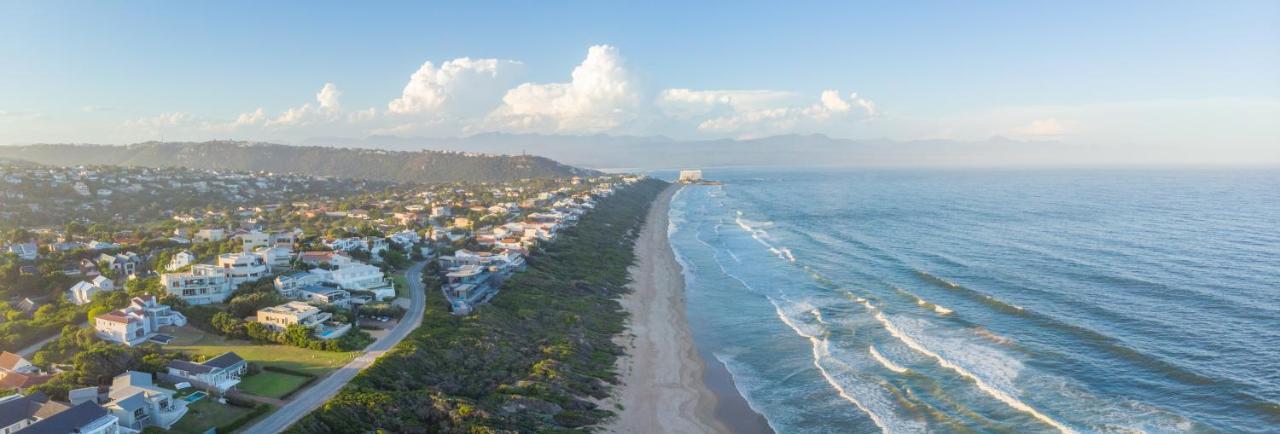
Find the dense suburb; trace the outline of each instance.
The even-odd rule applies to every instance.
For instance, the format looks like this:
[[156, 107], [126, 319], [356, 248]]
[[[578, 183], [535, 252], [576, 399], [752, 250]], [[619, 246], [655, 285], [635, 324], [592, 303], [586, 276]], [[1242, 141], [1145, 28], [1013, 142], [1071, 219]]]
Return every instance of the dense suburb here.
[[667, 183], [649, 178], [608, 198], [539, 254], [530, 258], [528, 270], [507, 281], [498, 297], [469, 317], [452, 316], [435, 282], [428, 282], [429, 301], [421, 327], [392, 351], [354, 379], [339, 395], [289, 429], [293, 433], [367, 432], [377, 430], [388, 432], [531, 432], [584, 431], [614, 415], [610, 409], [599, 408], [588, 399], [608, 397], [610, 385], [618, 382], [614, 364], [623, 350], [611, 338], [624, 330], [625, 313], [616, 299], [626, 290], [627, 268], [634, 261], [633, 244], [651, 201], [664, 189]]

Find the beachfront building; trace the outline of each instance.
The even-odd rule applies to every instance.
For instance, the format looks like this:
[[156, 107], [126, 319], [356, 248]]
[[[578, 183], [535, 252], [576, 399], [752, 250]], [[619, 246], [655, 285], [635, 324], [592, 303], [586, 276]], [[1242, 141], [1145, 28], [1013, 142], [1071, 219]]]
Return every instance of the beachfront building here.
[[297, 298], [297, 291], [306, 286], [311, 286], [319, 284], [322, 280], [321, 275], [307, 272], [293, 272], [295, 273], [283, 274], [276, 277], [273, 281], [274, 287], [282, 295], [287, 298]]
[[300, 325], [314, 331], [315, 336], [321, 339], [331, 339], [340, 337], [350, 330], [351, 324], [340, 324], [332, 322], [332, 314], [322, 311], [315, 306], [299, 301], [292, 301], [281, 305], [264, 308], [257, 311], [257, 322], [277, 331], [282, 331], [293, 325]]
[[119, 426], [137, 431], [152, 426], [157, 426], [167, 430], [187, 413], [186, 401], [173, 399], [174, 391], [154, 385], [151, 373], [127, 371], [113, 379], [109, 393], [109, 401], [103, 406], [119, 419]]
[[160, 327], [169, 326], [184, 326], [188, 320], [179, 312], [172, 310], [170, 306], [156, 303], [156, 297], [149, 295], [132, 298], [129, 305], [122, 309], [99, 314], [94, 319], [94, 326], [97, 336], [101, 339], [130, 346], [138, 345], [145, 342], [158, 333]]
[[197, 305], [224, 302], [234, 287], [228, 275], [228, 271], [215, 265], [203, 264], [197, 264], [189, 271], [181, 273], [167, 273], [161, 275], [161, 280], [168, 293], [180, 297], [189, 304]]
[[372, 292], [375, 299], [379, 300], [395, 296], [394, 287], [379, 268], [368, 264], [348, 259], [344, 264], [332, 264], [333, 268], [329, 270], [318, 268], [309, 271], [319, 277], [321, 282], [331, 284], [348, 291], [359, 291]]
[[200, 363], [196, 363], [183, 360], [173, 360], [166, 365], [167, 374], [162, 374], [161, 379], [174, 382], [189, 382], [198, 388], [224, 394], [236, 386], [248, 369], [248, 363], [234, 352], [227, 352], [218, 356]]

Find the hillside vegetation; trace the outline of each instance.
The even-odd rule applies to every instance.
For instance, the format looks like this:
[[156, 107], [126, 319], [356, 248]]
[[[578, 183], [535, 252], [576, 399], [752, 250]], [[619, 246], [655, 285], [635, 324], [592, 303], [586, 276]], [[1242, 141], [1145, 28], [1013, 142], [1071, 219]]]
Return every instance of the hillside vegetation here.
[[618, 376], [613, 363], [623, 351], [611, 338], [624, 330], [625, 313], [618, 302], [628, 280], [627, 267], [634, 261], [633, 244], [649, 205], [667, 183], [648, 179], [614, 194], [565, 232], [540, 255], [531, 256], [528, 270], [511, 278], [491, 304], [466, 317], [451, 316], [438, 287], [429, 287], [427, 309], [421, 326], [385, 356], [355, 378], [337, 396], [293, 426], [288, 433], [385, 432], [555, 432], [587, 430], [612, 416], [612, 408], [597, 408], [590, 398], [605, 398]]
[[0, 158], [9, 158], [59, 166], [106, 165], [262, 171], [394, 182], [495, 182], [534, 178], [553, 178], [594, 173], [540, 157], [528, 156], [484, 155], [434, 151], [393, 151], [309, 146], [305, 147], [274, 144], [219, 141], [193, 143], [149, 142], [125, 146], [54, 144], [19, 146], [0, 146]]

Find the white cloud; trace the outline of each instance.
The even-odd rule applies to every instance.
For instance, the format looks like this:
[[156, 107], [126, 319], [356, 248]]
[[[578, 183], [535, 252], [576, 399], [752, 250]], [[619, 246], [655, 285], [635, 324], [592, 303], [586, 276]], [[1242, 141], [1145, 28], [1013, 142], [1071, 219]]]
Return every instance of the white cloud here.
[[196, 121], [194, 117], [188, 113], [184, 112], [171, 112], [149, 117], [144, 117], [124, 122], [126, 127], [144, 128], [153, 130], [188, 125], [195, 123]]
[[498, 105], [499, 99], [522, 67], [520, 62], [510, 60], [490, 59], [473, 59], [464, 57], [447, 61], [437, 67], [430, 61], [425, 62], [412, 76], [404, 88], [401, 96], [388, 104], [387, 112], [399, 114], [432, 114], [440, 117], [478, 115], [491, 110]]
[[[341, 91], [332, 83], [325, 83], [315, 96], [316, 105], [309, 103], [288, 109], [279, 116], [265, 121], [263, 126], [272, 127], [286, 127], [307, 125], [317, 123], [334, 121], [340, 117], [341, 107], [340, 101]], [[239, 118], [245, 118], [246, 114], [242, 114]], [[249, 114], [251, 120], [254, 114]]]
[[1055, 118], [1049, 118], [1034, 120], [1025, 126], [1011, 130], [1011, 135], [1022, 138], [1058, 138], [1067, 133], [1069, 122], [1060, 121]]
[[258, 108], [253, 112], [243, 113], [239, 115], [232, 125], [234, 127], [257, 125], [266, 121], [267, 117], [263, 108]]
[[502, 99], [503, 105], [488, 116], [490, 123], [500, 129], [523, 131], [545, 131], [567, 133], [591, 133], [613, 130], [636, 117], [641, 98], [637, 84], [625, 67], [623, 59], [616, 48], [608, 45], [597, 45], [589, 48], [587, 58], [572, 71], [570, 83], [524, 83], [508, 91]]
[[[874, 103], [853, 93], [845, 97], [835, 90], [826, 90], [821, 93], [817, 102], [806, 105], [801, 102], [799, 96], [793, 93], [761, 90], [749, 91], [693, 91], [686, 89], [672, 89], [663, 92], [658, 103], [671, 114], [670, 107], [678, 107], [686, 113], [694, 113], [708, 116], [697, 124], [698, 131], [734, 134], [740, 137], [747, 137], [797, 132], [816, 132], [834, 122], [864, 119], [877, 116], [878, 112]], [[700, 112], [690, 107], [702, 107]]]

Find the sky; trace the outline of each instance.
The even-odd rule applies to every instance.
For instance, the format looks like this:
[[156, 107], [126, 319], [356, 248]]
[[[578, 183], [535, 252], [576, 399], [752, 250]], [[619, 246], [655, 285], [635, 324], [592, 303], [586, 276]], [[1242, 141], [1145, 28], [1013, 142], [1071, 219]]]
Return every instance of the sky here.
[[842, 138], [985, 140], [994, 137], [1232, 156], [1243, 161], [1280, 153], [1280, 2], [1091, 2], [792, 2], [485, 2], [348, 4], [341, 2], [0, 1], [0, 144], [71, 142], [122, 144], [150, 140], [238, 139], [294, 143], [317, 137], [449, 137], [491, 132], [559, 134], [663, 135], [681, 139], [743, 138], [816, 133]]

